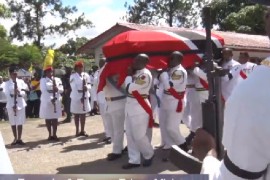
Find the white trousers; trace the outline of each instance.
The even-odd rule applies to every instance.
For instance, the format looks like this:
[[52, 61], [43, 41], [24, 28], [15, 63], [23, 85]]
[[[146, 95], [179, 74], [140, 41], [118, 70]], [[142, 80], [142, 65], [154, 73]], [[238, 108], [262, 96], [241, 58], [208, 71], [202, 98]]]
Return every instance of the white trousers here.
[[109, 113], [106, 113], [106, 115], [108, 122], [108, 127], [111, 127], [111, 135], [113, 146], [113, 148], [112, 153], [119, 154], [121, 154], [123, 149], [124, 133], [125, 115], [124, 109], [120, 109]]
[[141, 153], [144, 158], [145, 159], [149, 159], [154, 155], [154, 151], [152, 146], [147, 135], [149, 117], [147, 113], [146, 113], [141, 114], [132, 116], [126, 115], [126, 132], [128, 148], [129, 162], [129, 163], [136, 164], [140, 164], [141, 162]]
[[184, 110], [183, 118], [182, 119], [183, 121], [186, 125], [192, 132], [196, 132], [197, 129], [202, 127], [202, 109], [200, 99], [198, 92], [194, 91], [192, 91], [192, 96], [189, 96], [189, 98], [187, 100], [186, 106]]
[[105, 136], [108, 137], [112, 137], [112, 122], [109, 118], [106, 112], [106, 104], [104, 103], [99, 103], [99, 108], [100, 114], [102, 118], [104, 128]]
[[185, 138], [182, 135], [179, 128], [180, 122], [182, 118], [183, 113], [178, 113], [175, 111], [163, 109], [161, 107], [160, 112], [160, 119], [163, 129], [162, 127], [163, 136], [162, 138], [165, 144], [164, 149], [168, 149], [171, 148], [172, 145], [179, 145], [184, 143], [185, 142]]

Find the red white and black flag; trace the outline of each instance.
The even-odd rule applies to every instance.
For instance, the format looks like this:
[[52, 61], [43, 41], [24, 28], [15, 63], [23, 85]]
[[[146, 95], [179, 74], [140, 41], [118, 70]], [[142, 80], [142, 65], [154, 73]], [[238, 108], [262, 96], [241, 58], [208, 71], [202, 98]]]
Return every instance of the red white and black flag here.
[[[99, 83], [98, 92], [102, 90], [106, 83], [106, 78], [118, 74], [119, 78], [118, 84], [119, 86], [123, 83], [126, 76], [128, 67], [130, 66], [134, 57], [140, 53], [146, 53], [150, 58], [150, 62], [146, 68], [153, 69], [162, 69], [167, 67], [167, 63], [169, 59], [170, 55], [173, 51], [181, 51], [184, 55], [184, 59], [182, 65], [187, 68], [188, 67], [193, 66], [195, 62], [201, 61], [203, 56], [205, 52], [206, 36], [204, 31], [191, 30], [181, 29], [176, 29], [172, 31], [151, 30], [153, 31], [139, 31], [133, 30], [122, 33], [116, 36], [105, 44], [103, 47], [103, 52], [107, 60], [107, 62], [101, 74]], [[212, 33], [212, 41], [214, 56], [216, 58], [220, 58], [222, 48], [224, 44], [224, 39], [221, 37]]]

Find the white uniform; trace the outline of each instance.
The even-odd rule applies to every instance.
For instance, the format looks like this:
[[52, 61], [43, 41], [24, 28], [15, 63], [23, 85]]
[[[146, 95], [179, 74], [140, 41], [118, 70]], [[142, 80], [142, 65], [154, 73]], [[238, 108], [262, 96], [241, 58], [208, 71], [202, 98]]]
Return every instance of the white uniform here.
[[164, 93], [162, 97], [161, 104], [160, 114], [162, 114], [161, 119], [164, 118], [162, 121], [165, 122], [166, 130], [166, 134], [163, 138], [163, 139], [165, 143], [164, 149], [169, 149], [173, 145], [180, 145], [184, 143], [185, 143], [185, 139], [181, 134], [179, 129], [179, 125], [182, 118], [184, 109], [186, 103], [186, 99], [185, 96], [182, 100], [182, 102], [183, 108], [181, 112], [176, 112], [177, 108], [179, 101], [179, 100], [174, 97], [169, 93], [167, 91], [170, 87], [169, 81], [173, 84], [173, 87], [178, 93], [183, 94], [185, 91], [186, 86], [187, 82], [187, 73], [185, 69], [180, 65], [171, 69], [170, 69], [168, 73], [167, 72], [163, 72], [160, 77], [160, 79], [164, 87]]
[[[230, 95], [233, 89], [237, 83], [237, 81], [235, 78], [235, 82], [231, 81], [230, 82], [226, 76], [221, 78], [221, 85], [222, 95], [225, 100], [226, 101]], [[231, 70], [236, 66], [240, 66], [240, 63], [232, 59], [229, 61], [224, 63], [222, 66], [223, 69], [227, 69]], [[237, 69], [235, 69], [232, 71], [237, 71]], [[240, 75], [240, 70], [239, 73]]]
[[[107, 105], [105, 97], [105, 95], [104, 91], [102, 91], [97, 94], [97, 92], [95, 92], [95, 93], [97, 97], [95, 98], [97, 102], [99, 107], [99, 111], [103, 121], [104, 130], [106, 138], [107, 137], [112, 137], [112, 124], [109, 120], [108, 116], [106, 114], [106, 109]], [[101, 69], [97, 71], [99, 72], [97, 77], [95, 77], [94, 81], [94, 85], [93, 85], [95, 90], [99, 89], [98, 88], [99, 78], [101, 73], [103, 69], [102, 67]], [[91, 97], [92, 99], [92, 94]]]
[[197, 92], [199, 95], [200, 101], [201, 103], [205, 102], [208, 98], [209, 94], [209, 92], [206, 87], [202, 84], [203, 82], [208, 85], [208, 82], [206, 73], [198, 67], [195, 67], [193, 71], [193, 72], [199, 79], [198, 78], [195, 84], [195, 88]]
[[90, 105], [93, 109], [94, 105], [94, 101], [97, 101], [97, 80], [99, 77], [99, 71], [101, 70], [97, 70], [93, 75], [90, 75], [90, 81], [91, 85], [92, 85], [90, 90], [89, 93], [90, 91], [91, 101]]
[[58, 99], [55, 102], [56, 112], [54, 112], [54, 106], [52, 102], [53, 98], [53, 91], [52, 93], [53, 87], [53, 80], [47, 77], [40, 79], [40, 86], [41, 94], [40, 101], [41, 99], [40, 110], [40, 118], [48, 119], [49, 120], [53, 119], [57, 119], [61, 117], [62, 116], [61, 101], [61, 93], [63, 93], [63, 87], [62, 82], [59, 78], [55, 77], [55, 82], [57, 89], [58, 87], [58, 92], [55, 93], [55, 97]]
[[198, 86], [199, 82], [199, 78], [191, 72], [189, 73], [188, 74], [187, 80], [186, 97], [186, 105], [184, 111], [182, 120], [192, 132], [195, 132], [198, 128], [202, 127], [202, 116], [200, 98], [199, 93], [198, 93], [196, 85]]
[[145, 69], [137, 70], [133, 77], [129, 76], [126, 78], [125, 83], [129, 95], [128, 95], [125, 107], [126, 127], [126, 132], [128, 147], [129, 163], [136, 164], [141, 164], [140, 155], [141, 153], [144, 159], [149, 159], [153, 157], [154, 153], [153, 148], [151, 144], [147, 135], [149, 119], [149, 115], [147, 113], [135, 98], [130, 95], [134, 91], [136, 91], [143, 96], [146, 103], [151, 107], [150, 103], [148, 99], [149, 93], [152, 83], [152, 76], [149, 70]]
[[[89, 101], [90, 94], [89, 91], [91, 88], [90, 78], [88, 74], [84, 72], [82, 72], [81, 76], [77, 73], [75, 73], [71, 74], [70, 79], [71, 90], [72, 90], [70, 95], [71, 101], [71, 105], [70, 109], [71, 113], [76, 114], [85, 114], [89, 112], [90, 112], [91, 109]], [[85, 92], [85, 97], [84, 102], [85, 110], [83, 110], [83, 105], [81, 101], [83, 93], [83, 79], [85, 79], [86, 85], [88, 90], [86, 91]]]
[[107, 106], [105, 111], [108, 124], [109, 129], [110, 128], [113, 147], [112, 153], [117, 154], [121, 154], [123, 149], [124, 134], [125, 110], [125, 106], [126, 98], [125, 94], [121, 90], [116, 87], [117, 81], [114, 76], [114, 78], [110, 78], [106, 80], [106, 85], [103, 90], [105, 97]]
[[[251, 172], [260, 172], [267, 169], [266, 173], [263, 177], [257, 178], [260, 180], [270, 180], [269, 172], [270, 172], [269, 166], [270, 162], [270, 145], [268, 137], [270, 136], [270, 130], [269, 132], [270, 123], [269, 119], [270, 113], [269, 109], [270, 105], [270, 83], [265, 83], [270, 77], [270, 62], [268, 62], [268, 67], [264, 65], [258, 66], [255, 68], [254, 72], [250, 74], [248, 78], [237, 86], [230, 97], [227, 101], [226, 104], [224, 120], [223, 139], [223, 144], [232, 163], [241, 169]], [[211, 173], [212, 179], [219, 180], [243, 180], [243, 179], [233, 174], [228, 170], [223, 160], [216, 171]], [[205, 164], [203, 173], [209, 171], [209, 165]], [[204, 163], [211, 161], [208, 156]], [[244, 179], [250, 179], [249, 177]], [[214, 161], [213, 157], [212, 161]]]
[[241, 64], [241, 68], [243, 72], [244, 72], [246, 76], [247, 76], [251, 75], [249, 74], [252, 73], [254, 69], [257, 65], [257, 64], [249, 62], [248, 62], [244, 64]]
[[9, 121], [12, 126], [17, 125], [21, 125], [25, 123], [26, 116], [25, 115], [25, 111], [26, 103], [24, 98], [26, 95], [25, 91], [22, 90], [28, 90], [28, 87], [26, 83], [22, 80], [17, 78], [16, 80], [19, 93], [17, 96], [17, 105], [16, 116], [15, 116], [13, 108], [14, 106], [14, 82], [11, 80], [7, 81], [5, 84], [4, 92], [7, 98], [7, 103], [6, 107], [8, 112]]

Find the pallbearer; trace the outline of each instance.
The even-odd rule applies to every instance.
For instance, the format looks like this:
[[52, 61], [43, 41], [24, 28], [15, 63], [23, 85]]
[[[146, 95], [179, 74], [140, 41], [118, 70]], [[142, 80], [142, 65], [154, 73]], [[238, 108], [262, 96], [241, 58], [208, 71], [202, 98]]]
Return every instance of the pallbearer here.
[[16, 144], [20, 145], [24, 145], [25, 144], [21, 139], [23, 127], [23, 125], [25, 122], [26, 117], [25, 115], [25, 111], [26, 103], [24, 97], [26, 94], [27, 89], [28, 91], [28, 87], [23, 80], [17, 78], [17, 73], [18, 69], [16, 66], [12, 66], [9, 68], [10, 80], [6, 82], [5, 86], [3, 89], [5, 94], [7, 98], [7, 102], [6, 109], [7, 107], [9, 121], [11, 125], [12, 130], [14, 137], [14, 141], [10, 144], [12, 145], [16, 145]]
[[59, 140], [57, 136], [57, 130], [58, 118], [60, 118], [62, 114], [61, 103], [61, 93], [63, 93], [63, 87], [62, 82], [60, 79], [53, 76], [53, 68], [51, 67], [46, 67], [44, 70], [44, 76], [40, 81], [41, 98], [40, 113], [40, 118], [44, 118], [46, 123], [47, 131], [48, 129], [49, 135], [48, 140], [52, 140], [57, 141]]
[[[75, 114], [74, 115], [74, 119], [76, 128], [76, 137], [81, 136], [88, 136], [84, 129], [85, 125], [86, 113], [90, 113], [91, 109], [89, 101], [90, 94], [89, 91], [91, 88], [90, 78], [88, 74], [85, 72], [83, 72], [84, 66], [83, 62], [79, 61], [75, 63], [75, 68], [74, 66], [75, 73], [74, 73], [70, 76], [71, 94], [71, 109], [70, 107], [71, 113]], [[81, 124], [81, 131], [79, 131], [79, 124]]]

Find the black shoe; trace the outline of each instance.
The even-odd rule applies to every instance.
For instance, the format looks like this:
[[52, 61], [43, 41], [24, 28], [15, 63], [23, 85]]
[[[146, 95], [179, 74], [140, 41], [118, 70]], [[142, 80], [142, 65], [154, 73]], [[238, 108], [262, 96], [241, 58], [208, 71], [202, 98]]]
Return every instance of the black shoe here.
[[54, 140], [53, 139], [52, 135], [51, 137], [50, 135], [47, 140], [50, 141]]
[[17, 140], [13, 139], [15, 140], [11, 143], [11, 146], [13, 146], [17, 144]]
[[106, 143], [107, 145], [112, 143], [111, 140], [112, 139], [107, 139], [109, 140], [105, 141], [105, 145]]
[[122, 154], [129, 152], [128, 151], [128, 147], [127, 146], [122, 150]]
[[52, 140], [55, 141], [60, 141], [60, 139], [56, 136], [52, 136]]
[[143, 163], [143, 167], [148, 167], [152, 165], [152, 160], [153, 162], [154, 155], [149, 159], [145, 159]]
[[25, 143], [21, 140], [17, 140], [17, 144], [20, 145], [25, 145]]
[[135, 164], [129, 163], [124, 165], [123, 164], [122, 169], [130, 169], [140, 167], [140, 164]]
[[110, 153], [109, 155], [108, 153], [107, 160], [109, 161], [113, 161], [117, 159], [121, 158], [121, 154]]
[[89, 135], [84, 131], [82, 132], [81, 133], [80, 131], [79, 136], [89, 137]]
[[102, 142], [107, 142], [105, 141], [111, 140], [111, 137], [107, 137], [103, 139]]
[[189, 149], [187, 143], [186, 142], [184, 143], [177, 146], [186, 152], [188, 152]]
[[63, 124], [66, 123], [71, 123], [71, 119], [69, 118], [67, 118], [65, 119], [59, 123]]

